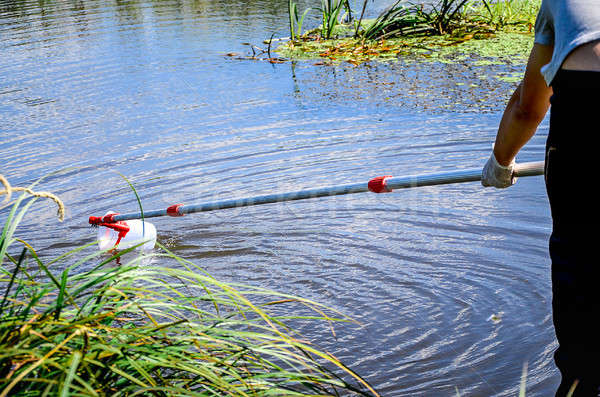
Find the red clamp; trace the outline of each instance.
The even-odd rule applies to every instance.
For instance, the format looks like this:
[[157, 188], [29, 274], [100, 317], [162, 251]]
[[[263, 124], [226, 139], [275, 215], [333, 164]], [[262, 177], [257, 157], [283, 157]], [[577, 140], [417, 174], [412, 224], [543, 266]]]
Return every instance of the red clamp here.
[[118, 237], [116, 242], [115, 243], [115, 247], [119, 244], [122, 238], [126, 236], [126, 235], [130, 230], [130, 228], [125, 221], [117, 221], [119, 222], [109, 224], [105, 224], [105, 223], [99, 225], [105, 227], [110, 228], [118, 232]]
[[102, 217], [90, 216], [89, 219], [89, 224], [94, 225], [101, 226], [99, 225], [106, 226], [101, 224], [109, 224], [116, 223], [115, 219], [114, 221], [114, 216], [118, 215], [118, 213], [111, 213]]
[[392, 190], [393, 189], [388, 188], [386, 184], [387, 179], [392, 177], [391, 175], [387, 175], [385, 176], [381, 176], [371, 179], [368, 183], [368, 188], [371, 192], [378, 193], [382, 193], [391, 192]]
[[118, 213], [112, 213], [101, 217], [90, 216], [89, 223], [94, 226], [101, 226], [112, 229], [118, 232], [118, 237], [115, 246], [115, 248], [126, 235], [130, 230], [129, 225], [124, 221], [115, 221], [114, 217]]
[[177, 217], [184, 216], [184, 214], [181, 214], [179, 211], [180, 208], [184, 206], [184, 204], [174, 204], [167, 208], [166, 212], [168, 216]]

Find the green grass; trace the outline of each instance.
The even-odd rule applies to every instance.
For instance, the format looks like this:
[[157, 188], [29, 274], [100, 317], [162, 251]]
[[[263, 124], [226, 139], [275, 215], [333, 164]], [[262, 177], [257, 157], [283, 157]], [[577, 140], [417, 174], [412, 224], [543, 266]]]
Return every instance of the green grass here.
[[[51, 260], [41, 260], [33, 246], [15, 236], [16, 229], [35, 199], [25, 192], [12, 206], [6, 217], [0, 241], [0, 396], [228, 396], [377, 395], [367, 382], [333, 356], [316, 348], [286, 325], [290, 322], [329, 322], [350, 320], [337, 312], [312, 301], [255, 287], [218, 281], [196, 265], [177, 256], [163, 248], [153, 254], [141, 256], [129, 250], [111, 256], [104, 252], [92, 252], [93, 243], [69, 251]], [[289, 314], [300, 309], [302, 314]], [[122, 265], [114, 264], [118, 257]]]

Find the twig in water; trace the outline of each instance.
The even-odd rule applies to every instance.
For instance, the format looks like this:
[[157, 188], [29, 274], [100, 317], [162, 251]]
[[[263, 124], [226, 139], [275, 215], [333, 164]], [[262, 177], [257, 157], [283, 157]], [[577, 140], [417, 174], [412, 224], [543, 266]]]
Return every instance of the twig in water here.
[[267, 50], [269, 59], [270, 58], [272, 58], [270, 50], [271, 50], [271, 45], [273, 38], [275, 34], [276, 33], [273, 33], [270, 38], [268, 45], [268, 49]]

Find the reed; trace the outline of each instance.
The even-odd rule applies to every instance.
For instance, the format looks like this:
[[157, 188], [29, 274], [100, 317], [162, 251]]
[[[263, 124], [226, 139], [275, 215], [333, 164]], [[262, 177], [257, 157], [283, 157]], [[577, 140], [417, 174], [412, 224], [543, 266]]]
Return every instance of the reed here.
[[[2, 298], [0, 302], [0, 396], [132, 396], [141, 395], [164, 396], [221, 396], [378, 395], [367, 382], [333, 356], [314, 347], [287, 325], [290, 321], [348, 321], [347, 317], [316, 302], [255, 287], [218, 281], [196, 265], [164, 249], [150, 255], [137, 255], [132, 249], [111, 255], [104, 252], [92, 252], [91, 245], [76, 248], [52, 260], [42, 260], [31, 245], [15, 236], [17, 227], [36, 198], [24, 192], [10, 208], [0, 236], [0, 283]], [[291, 305], [299, 305], [303, 314], [289, 315]], [[124, 264], [115, 265], [116, 258]]]
[[339, 18], [340, 14], [344, 7], [347, 2], [344, 0], [321, 0], [321, 4], [322, 22], [321, 36], [326, 39], [330, 39], [335, 28], [339, 23]]
[[307, 8], [300, 17], [298, 13], [297, 3], [292, 0], [288, 0], [288, 10], [290, 30], [290, 37], [293, 42], [302, 34], [302, 28], [304, 20], [311, 8]]

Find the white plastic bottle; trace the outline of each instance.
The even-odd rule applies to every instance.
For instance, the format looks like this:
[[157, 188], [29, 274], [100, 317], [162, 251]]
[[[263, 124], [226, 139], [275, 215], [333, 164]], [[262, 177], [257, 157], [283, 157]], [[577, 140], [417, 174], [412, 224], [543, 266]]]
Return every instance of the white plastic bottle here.
[[[119, 238], [119, 232], [110, 228], [100, 226], [98, 232], [98, 242], [100, 250], [105, 250], [113, 248], [121, 249], [121, 250], [129, 248], [145, 241], [145, 243], [137, 248], [138, 249], [144, 251], [149, 251], [154, 248], [156, 241], [156, 229], [154, 225], [148, 222], [143, 222], [140, 220], [127, 220], [120, 223], [124, 223], [129, 227], [129, 231], [121, 239], [117, 247], [115, 246]], [[111, 213], [110, 211], [107, 215]]]

